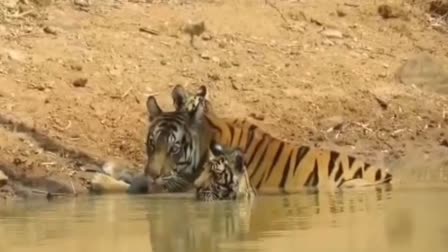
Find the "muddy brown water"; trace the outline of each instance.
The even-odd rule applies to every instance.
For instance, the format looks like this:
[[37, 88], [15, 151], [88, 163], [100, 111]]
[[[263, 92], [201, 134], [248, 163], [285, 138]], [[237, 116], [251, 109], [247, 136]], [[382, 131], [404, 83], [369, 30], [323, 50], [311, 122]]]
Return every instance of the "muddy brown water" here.
[[285, 196], [257, 196], [253, 202], [197, 202], [186, 196], [165, 198], [161, 197], [113, 195], [60, 199], [49, 202], [41, 201], [15, 202], [0, 202], [0, 252], [49, 252], [54, 251], [73, 252], [78, 251], [85, 252], [154, 251], [158, 252], [185, 251], [203, 252], [226, 251], [326, 251], [330, 252], [391, 251], [448, 251], [448, 188], [423, 188], [408, 189], [372, 189], [352, 190], [340, 193], [300, 194]]

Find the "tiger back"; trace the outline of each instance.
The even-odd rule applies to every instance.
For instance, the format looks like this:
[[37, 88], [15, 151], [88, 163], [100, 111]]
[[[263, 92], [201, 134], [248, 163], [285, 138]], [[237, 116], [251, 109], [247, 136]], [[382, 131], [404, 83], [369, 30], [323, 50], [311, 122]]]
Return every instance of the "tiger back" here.
[[173, 102], [177, 111], [194, 111], [199, 108], [204, 111], [205, 121], [212, 132], [213, 141], [226, 147], [233, 148], [240, 148], [243, 152], [251, 184], [253, 185], [257, 192], [270, 193], [286, 192], [288, 193], [301, 191], [309, 188], [328, 189], [340, 188], [347, 186], [367, 186], [388, 183], [392, 181], [392, 176], [388, 171], [368, 163], [356, 157], [337, 151], [290, 143], [276, 138], [265, 132], [254, 124], [244, 119], [220, 118], [215, 114], [211, 105], [207, 98], [207, 89], [203, 85], [196, 94], [188, 93], [182, 86], [178, 85], [172, 91]]
[[205, 164], [202, 171], [199, 176], [195, 179], [194, 184], [196, 188], [196, 199], [203, 201], [229, 200], [244, 199], [249, 199], [253, 197], [255, 193], [249, 180], [246, 167], [244, 163], [243, 153], [239, 149], [225, 148], [217, 144], [211, 146], [209, 157], [209, 159]]

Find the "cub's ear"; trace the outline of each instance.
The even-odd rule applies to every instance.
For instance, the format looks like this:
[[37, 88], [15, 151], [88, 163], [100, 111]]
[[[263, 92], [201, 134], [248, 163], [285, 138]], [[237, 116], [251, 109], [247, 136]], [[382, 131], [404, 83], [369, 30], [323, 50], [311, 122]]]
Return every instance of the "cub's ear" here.
[[185, 105], [187, 97], [187, 93], [184, 87], [179, 84], [173, 88], [171, 95], [172, 95], [172, 97], [174, 106], [176, 111], [179, 111], [185, 107]]
[[244, 155], [242, 151], [238, 148], [236, 149], [234, 149], [231, 154], [234, 161], [235, 168], [237, 172], [244, 173], [245, 162], [244, 161]]
[[156, 98], [153, 96], [149, 96], [146, 103], [149, 116], [149, 121], [151, 121], [156, 117], [163, 113], [162, 109], [160, 107], [157, 102]]

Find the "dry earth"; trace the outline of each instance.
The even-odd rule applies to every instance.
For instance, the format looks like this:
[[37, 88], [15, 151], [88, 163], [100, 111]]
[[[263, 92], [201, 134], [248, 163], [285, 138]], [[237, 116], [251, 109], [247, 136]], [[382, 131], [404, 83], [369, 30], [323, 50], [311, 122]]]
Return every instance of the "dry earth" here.
[[[448, 69], [443, 63], [448, 55], [447, 28], [443, 18], [428, 16], [429, 1], [387, 1], [391, 6], [379, 8], [386, 1], [337, 0], [257, 1], [253, 0], [199, 1], [118, 1], [6, 0], [0, 6], [0, 165], [5, 174], [14, 179], [28, 178], [26, 185], [39, 185], [45, 190], [49, 189], [44, 178], [54, 178], [65, 183], [62, 190], [84, 192], [88, 174], [82, 171], [86, 166], [101, 165], [105, 160], [118, 159], [140, 169], [145, 161], [144, 141], [148, 124], [145, 100], [148, 95], [155, 93], [164, 109], [172, 109], [169, 93], [175, 84], [182, 84], [192, 91], [203, 83], [208, 86], [215, 109], [226, 116], [247, 117], [275, 136], [299, 143], [342, 149], [375, 162], [388, 165], [395, 174], [408, 169], [408, 182], [436, 178], [442, 182], [446, 181], [445, 171], [448, 167]], [[188, 22], [204, 21], [206, 30], [191, 46], [189, 36], [180, 28]], [[436, 172], [428, 173], [430, 165]]]

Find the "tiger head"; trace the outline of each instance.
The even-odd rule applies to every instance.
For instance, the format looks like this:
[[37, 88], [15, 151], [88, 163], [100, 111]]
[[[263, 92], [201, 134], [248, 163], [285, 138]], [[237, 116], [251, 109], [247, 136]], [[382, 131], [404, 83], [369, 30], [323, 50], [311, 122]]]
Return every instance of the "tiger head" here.
[[172, 97], [174, 105], [176, 111], [188, 111], [190, 112], [196, 110], [198, 106], [202, 106], [205, 113], [212, 112], [212, 108], [211, 104], [208, 99], [208, 94], [207, 89], [205, 85], [200, 86], [196, 93], [187, 92], [184, 87], [180, 85], [176, 85], [172, 91]]
[[204, 110], [202, 105], [197, 106], [193, 111], [185, 111], [185, 110], [166, 112], [162, 111], [154, 97], [150, 96], [147, 100], [147, 107], [150, 123], [146, 141], [147, 157], [147, 163], [145, 169], [145, 175], [150, 176], [158, 186], [162, 186], [167, 192], [176, 192], [188, 190], [199, 173], [198, 167], [202, 167], [202, 162], [208, 157], [208, 151], [211, 141], [211, 136], [206, 132], [209, 132], [202, 123]]
[[228, 200], [234, 200], [242, 196], [246, 196], [250, 197], [254, 192], [249, 181], [242, 151], [238, 149], [225, 149], [220, 145], [212, 143], [208, 162], [205, 163], [202, 171], [193, 183], [196, 188], [196, 199], [203, 201]]

